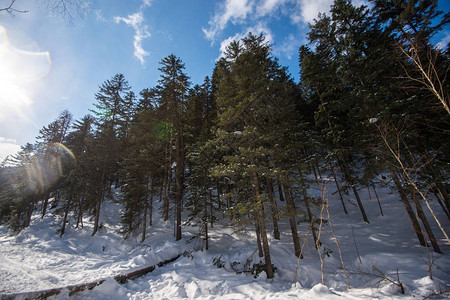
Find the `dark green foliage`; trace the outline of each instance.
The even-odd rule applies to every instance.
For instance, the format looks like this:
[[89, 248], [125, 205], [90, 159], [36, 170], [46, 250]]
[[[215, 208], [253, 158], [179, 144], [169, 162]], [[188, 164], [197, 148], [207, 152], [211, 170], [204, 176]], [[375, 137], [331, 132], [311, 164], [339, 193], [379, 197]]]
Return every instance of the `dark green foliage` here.
[[[294, 247], [293, 255], [301, 255], [297, 226], [307, 222], [317, 246], [321, 244], [317, 235], [318, 222], [327, 222], [317, 217], [321, 200], [310, 196], [310, 189], [322, 189], [325, 177], [333, 177], [346, 214], [345, 198], [355, 196], [364, 221], [369, 222], [359, 195], [360, 191], [376, 193], [380, 176], [390, 176], [402, 202], [415, 229], [419, 233], [421, 224], [428, 224], [425, 216], [419, 221], [413, 210], [420, 210], [423, 200], [414, 198], [412, 182], [450, 216], [449, 167], [450, 156], [449, 129], [450, 115], [444, 108], [448, 102], [450, 49], [438, 49], [430, 41], [450, 20], [449, 14], [440, 13], [434, 0], [372, 0], [372, 8], [354, 6], [349, 0], [335, 0], [328, 15], [322, 14], [309, 26], [308, 45], [299, 46], [300, 83], [295, 83], [285, 67], [281, 66], [264, 36], [250, 34], [241, 40], [231, 42], [208, 78], [192, 86], [181, 59], [172, 54], [160, 60], [158, 85], [142, 90], [137, 97], [121, 73], [99, 85], [92, 114], [72, 123], [72, 115], [64, 110], [57, 119], [40, 130], [36, 144], [28, 144], [0, 167], [0, 222], [17, 231], [29, 226], [32, 213], [40, 206], [44, 217], [49, 200], [58, 208], [53, 212], [63, 216], [59, 233], [63, 235], [67, 224], [83, 226], [83, 216], [94, 216], [94, 234], [100, 227], [100, 209], [104, 199], [110, 198], [123, 204], [122, 229], [125, 237], [141, 231], [144, 242], [147, 228], [152, 225], [154, 199], [162, 202], [162, 218], [166, 221], [173, 216], [177, 241], [181, 238], [182, 222], [199, 228], [197, 237], [202, 237], [208, 250], [208, 233], [220, 219], [238, 230], [249, 224], [255, 225], [259, 254], [265, 261], [252, 265], [249, 260], [242, 268], [256, 277], [264, 270], [270, 279], [277, 268], [271, 263], [267, 228], [273, 227], [275, 239], [278, 218], [288, 218]], [[434, 70], [430, 79], [426, 79], [415, 61], [420, 61], [423, 70]], [[219, 267], [225, 267], [221, 255], [212, 262]], [[186, 221], [181, 219], [182, 209], [188, 210]], [[329, 248], [322, 248], [324, 256], [331, 256]], [[442, 86], [437, 94], [429, 85]], [[230, 266], [242, 272], [237, 261]], [[425, 245], [424, 237], [419, 237], [420, 244]], [[168, 213], [175, 207], [175, 215]]]
[[222, 260], [222, 254], [221, 256], [213, 258], [213, 264], [218, 268], [223, 268], [225, 267], [225, 263]]
[[[256, 280], [259, 276], [263, 271], [267, 273], [267, 269], [266, 265], [262, 260], [261, 262], [254, 264], [253, 264], [251, 269], [250, 272]], [[272, 269], [275, 274], [278, 269], [275, 265], [274, 265], [272, 263]]]

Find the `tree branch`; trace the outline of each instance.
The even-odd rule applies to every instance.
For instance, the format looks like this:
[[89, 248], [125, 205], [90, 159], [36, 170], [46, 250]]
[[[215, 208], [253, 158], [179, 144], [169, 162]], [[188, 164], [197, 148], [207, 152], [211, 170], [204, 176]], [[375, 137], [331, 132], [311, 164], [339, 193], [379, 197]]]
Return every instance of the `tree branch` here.
[[26, 13], [29, 11], [25, 10], [20, 10], [13, 8], [13, 6], [16, 1], [17, 0], [9, 0], [11, 1], [9, 5], [9, 6], [1, 8], [0, 7], [0, 12], [5, 11], [12, 16], [14, 16], [14, 13]]

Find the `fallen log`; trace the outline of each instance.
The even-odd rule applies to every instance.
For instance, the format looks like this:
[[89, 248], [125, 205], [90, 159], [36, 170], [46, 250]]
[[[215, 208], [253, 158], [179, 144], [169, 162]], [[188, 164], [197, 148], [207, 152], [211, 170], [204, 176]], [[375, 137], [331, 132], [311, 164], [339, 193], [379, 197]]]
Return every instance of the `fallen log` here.
[[[45, 290], [30, 292], [17, 293], [11, 294], [0, 294], [0, 300], [8, 300], [19, 299], [24, 300], [33, 299], [41, 300], [46, 299], [51, 296], [59, 295], [63, 290], [68, 290], [70, 296], [82, 291], [86, 290], [91, 290], [96, 287], [100, 285], [106, 281], [106, 279], [101, 279], [96, 281], [92, 282], [56, 288]], [[120, 284], [125, 284], [128, 280], [132, 280], [145, 275], [155, 270], [155, 265], [153, 265], [148, 267], [134, 271], [124, 274], [117, 275], [112, 278]], [[181, 255], [178, 255], [172, 258], [158, 263], [157, 266], [161, 267], [169, 263], [176, 261]]]

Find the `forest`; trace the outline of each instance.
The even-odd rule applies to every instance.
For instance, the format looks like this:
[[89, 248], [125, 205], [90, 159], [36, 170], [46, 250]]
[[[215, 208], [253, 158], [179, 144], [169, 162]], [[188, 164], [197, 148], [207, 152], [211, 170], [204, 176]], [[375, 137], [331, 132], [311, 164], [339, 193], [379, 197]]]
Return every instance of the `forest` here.
[[[311, 188], [321, 189], [325, 175], [336, 185], [343, 213], [357, 209], [363, 222], [370, 223], [360, 193], [369, 190], [377, 199], [380, 186], [388, 186], [397, 196], [408, 216], [419, 244], [441, 254], [444, 250], [435, 235], [444, 235], [447, 246], [450, 241], [445, 223], [450, 219], [450, 113], [449, 88], [450, 48], [446, 45], [433, 45], [433, 39], [450, 21], [450, 13], [440, 12], [434, 0], [408, 1], [370, 0], [370, 7], [353, 5], [349, 0], [335, 0], [329, 14], [321, 14], [309, 28], [307, 45], [299, 45], [298, 56], [301, 80], [295, 82], [287, 68], [280, 65], [264, 35], [248, 34], [245, 38], [231, 42], [216, 63], [212, 73], [200, 83], [191, 82], [181, 58], [171, 54], [161, 60], [157, 85], [135, 93], [123, 74], [116, 74], [99, 85], [91, 113], [75, 121], [67, 109], [40, 130], [35, 142], [24, 145], [19, 152], [3, 161], [0, 170], [0, 222], [17, 233], [29, 226], [31, 217], [39, 206], [42, 218], [49, 213], [50, 205], [60, 217], [58, 235], [63, 236], [70, 220], [79, 228], [88, 217], [94, 220], [93, 237], [102, 225], [101, 208], [105, 201], [115, 201], [124, 205], [120, 217], [123, 237], [140, 234], [142, 243], [155, 217], [174, 222], [174, 240], [182, 240], [183, 226], [197, 226], [208, 250], [208, 232], [220, 219], [228, 219], [236, 228], [245, 225], [255, 227], [257, 250], [264, 260], [267, 279], [274, 276], [268, 237], [270, 229], [275, 239], [280, 238], [278, 222], [281, 218], [289, 220], [289, 233], [292, 237], [292, 254], [300, 257], [302, 249], [297, 226], [301, 223], [308, 224], [317, 248], [321, 247], [319, 227], [324, 220], [317, 212], [323, 200], [310, 194]], [[163, 204], [161, 214], [154, 214], [155, 201]], [[437, 224], [438, 232], [433, 232], [431, 224]], [[355, 205], [349, 206], [349, 198], [355, 199]], [[378, 202], [382, 216], [383, 204]]]

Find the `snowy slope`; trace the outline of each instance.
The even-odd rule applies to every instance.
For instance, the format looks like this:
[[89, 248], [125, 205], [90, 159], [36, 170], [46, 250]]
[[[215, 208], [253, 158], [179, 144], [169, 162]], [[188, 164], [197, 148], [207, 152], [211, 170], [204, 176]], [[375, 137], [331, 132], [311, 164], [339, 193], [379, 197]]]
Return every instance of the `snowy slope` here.
[[[100, 279], [107, 279], [105, 283], [93, 289], [76, 294], [73, 299], [313, 299], [367, 299], [371, 298], [414, 299], [436, 294], [433, 299], [450, 297], [450, 247], [444, 243], [443, 236], [437, 228], [432, 228], [440, 241], [444, 256], [430, 251], [432, 264], [433, 280], [429, 279], [427, 249], [417, 245], [417, 239], [402, 204], [396, 195], [385, 190], [380, 195], [385, 216], [381, 216], [376, 200], [369, 200], [368, 193], [361, 192], [370, 224], [363, 222], [357, 207], [351, 204], [351, 197], [347, 196], [350, 214], [346, 216], [336, 195], [329, 194], [331, 221], [340, 246], [351, 289], [347, 286], [337, 247], [329, 223], [323, 225], [321, 235], [325, 285], [321, 285], [321, 263], [306, 224], [299, 224], [298, 228], [302, 243], [306, 242], [303, 252], [304, 258], [299, 261], [293, 254], [292, 238], [288, 233], [289, 224], [286, 218], [281, 218], [282, 240], [270, 239], [272, 262], [277, 268], [274, 279], [268, 281], [263, 272], [258, 278], [248, 273], [235, 274], [247, 263], [254, 264], [260, 261], [256, 249], [255, 234], [251, 227], [245, 228], [237, 233], [226, 221], [211, 228], [210, 251], [200, 251], [202, 240], [195, 239], [188, 241], [199, 229], [191, 227], [183, 227], [183, 240], [175, 242], [173, 236], [173, 222], [161, 222], [158, 217], [153, 218], [156, 223], [149, 229], [146, 241], [142, 244], [138, 242], [140, 235], [123, 240], [119, 232], [119, 205], [108, 202], [104, 204], [101, 219], [104, 226], [96, 236], [91, 237], [92, 224], [86, 220], [84, 229], [70, 227], [61, 239], [56, 233], [55, 216], [49, 215], [41, 221], [39, 215], [34, 215], [31, 226], [16, 236], [9, 236], [4, 227], [0, 227], [0, 293], [5, 294], [46, 289], [90, 282]], [[183, 253], [181, 258], [144, 276], [121, 285], [111, 278], [115, 275], [151, 265]], [[392, 280], [397, 282], [397, 269], [399, 278], [405, 288], [405, 295], [401, 294], [397, 285], [384, 281], [378, 283], [380, 278], [369, 275], [378, 273], [371, 266], [375, 267]], [[53, 299], [65, 299], [69, 297], [66, 290]], [[296, 282], [292, 284], [297, 264], [299, 264]], [[329, 257], [323, 254], [323, 248], [328, 249]], [[446, 219], [444, 226], [448, 229], [450, 224]], [[320, 216], [320, 206], [314, 212]]]

